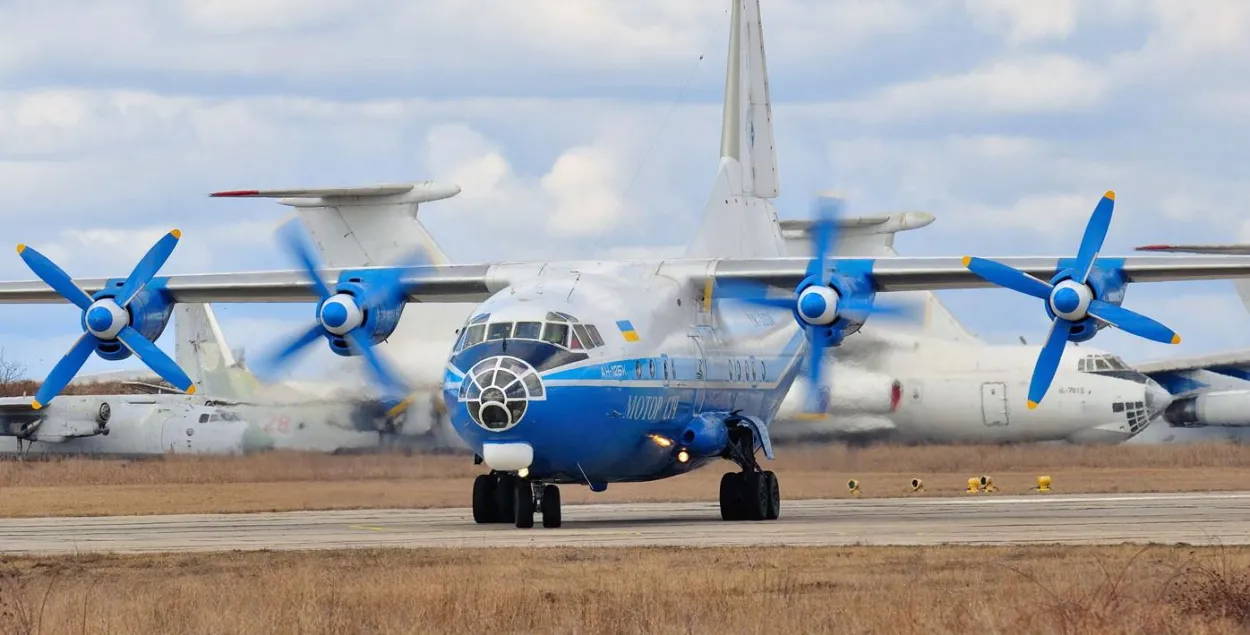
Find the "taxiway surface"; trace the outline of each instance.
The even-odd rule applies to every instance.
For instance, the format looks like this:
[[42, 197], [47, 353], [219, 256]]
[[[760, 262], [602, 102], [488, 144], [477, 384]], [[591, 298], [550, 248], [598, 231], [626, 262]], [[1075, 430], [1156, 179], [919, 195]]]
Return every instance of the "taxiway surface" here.
[[509, 525], [475, 525], [468, 509], [418, 509], [153, 516], [0, 519], [0, 553], [138, 552], [371, 547], [490, 547], [601, 546], [855, 545], [1012, 544], [1039, 543], [1086, 544], [1149, 543], [1250, 544], [1250, 492], [1222, 493], [1091, 495], [971, 496], [967, 498], [865, 499], [784, 501], [780, 520], [757, 522], [722, 522], [716, 503], [565, 505], [563, 528], [544, 529], [538, 516], [535, 528], [522, 530]]

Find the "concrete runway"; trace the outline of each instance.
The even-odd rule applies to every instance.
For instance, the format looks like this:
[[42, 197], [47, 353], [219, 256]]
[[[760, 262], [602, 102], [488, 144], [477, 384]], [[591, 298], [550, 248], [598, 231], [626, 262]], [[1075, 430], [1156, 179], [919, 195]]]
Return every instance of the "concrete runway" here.
[[544, 529], [539, 516], [533, 529], [522, 530], [509, 525], [474, 525], [469, 509], [377, 510], [237, 514], [17, 519], [0, 519], [0, 551], [7, 553], [39, 553], [321, 549], [355, 547], [450, 547], [807, 545], [1064, 544], [1170, 543], [1209, 544], [1250, 544], [1250, 492], [1232, 493], [1002, 496], [983, 494], [965, 498], [857, 499], [785, 501], [778, 521], [721, 522], [716, 503], [565, 505], [563, 528]]

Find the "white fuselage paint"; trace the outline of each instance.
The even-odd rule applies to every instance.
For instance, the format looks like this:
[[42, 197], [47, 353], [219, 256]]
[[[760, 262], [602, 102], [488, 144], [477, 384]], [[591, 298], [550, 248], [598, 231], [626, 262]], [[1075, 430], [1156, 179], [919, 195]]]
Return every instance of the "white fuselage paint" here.
[[[826, 357], [828, 376], [832, 378], [831, 411], [842, 401], [864, 395], [838, 394], [838, 373], [885, 376], [898, 382], [901, 394], [894, 411], [851, 414], [823, 421], [804, 421], [794, 417], [803, 387], [797, 384], [784, 403], [773, 432], [780, 441], [816, 437], [882, 439], [908, 443], [996, 443], [1053, 441], [1081, 443], [1119, 443], [1141, 431], [1142, 425], [1132, 426], [1124, 409], [1117, 411], [1115, 404], [1142, 402], [1150, 420], [1159, 418], [1170, 397], [1164, 389], [1142, 375], [1114, 377], [1077, 371], [1080, 357], [1103, 352], [1091, 347], [1069, 345], [1050, 390], [1037, 410], [1027, 409], [1026, 394], [1040, 346], [990, 345], [973, 342], [951, 342], [946, 339], [867, 326]], [[885, 390], [879, 383], [872, 388]]]
[[[111, 395], [107, 396], [60, 396], [37, 415], [45, 418], [29, 441], [10, 436], [0, 436], [0, 455], [85, 455], [119, 457], [142, 457], [172, 454], [238, 454], [272, 448], [272, 440], [257, 434], [249, 422], [227, 416], [217, 407], [206, 406], [196, 398], [180, 395]], [[81, 431], [100, 427], [108, 431], [88, 436], [61, 437], [55, 433], [68, 424]], [[32, 415], [16, 413], [0, 414], [0, 426], [31, 420]], [[102, 404], [107, 404], [108, 419], [101, 425], [100, 410]]]

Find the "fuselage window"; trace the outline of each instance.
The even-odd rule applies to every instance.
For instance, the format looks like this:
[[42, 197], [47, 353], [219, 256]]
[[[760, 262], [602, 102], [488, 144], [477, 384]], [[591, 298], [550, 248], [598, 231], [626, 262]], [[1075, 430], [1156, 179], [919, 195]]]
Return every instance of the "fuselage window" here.
[[765, 362], [761, 360], [760, 363], [760, 381], [766, 381], [766, 367]]
[[478, 324], [470, 327], [467, 329], [464, 343], [464, 347], [467, 348], [482, 342], [485, 334], [485, 325]]
[[654, 359], [648, 359], [649, 372], [649, 376], [651, 379], [655, 379], [655, 368]]
[[635, 360], [635, 374], [637, 379], [642, 379], [642, 368], [640, 360]]
[[595, 347], [600, 347], [606, 345], [600, 334], [596, 326], [592, 325], [586, 325], [586, 328]]
[[542, 340], [556, 345], [565, 346], [567, 341], [569, 328], [567, 324], [545, 323], [542, 335]]
[[207, 414], [201, 414], [199, 418], [199, 423], [207, 423], [209, 419], [209, 415]]
[[517, 322], [513, 334], [513, 338], [520, 339], [528, 339], [539, 340], [542, 328], [542, 323], [538, 322]]
[[510, 337], [512, 331], [513, 323], [509, 322], [504, 323], [493, 323], [488, 326], [486, 338], [488, 340], [493, 340], [504, 339]]
[[573, 327], [574, 333], [583, 346], [588, 349], [593, 348], [597, 345], [593, 341], [584, 325], [578, 324], [574, 324]]

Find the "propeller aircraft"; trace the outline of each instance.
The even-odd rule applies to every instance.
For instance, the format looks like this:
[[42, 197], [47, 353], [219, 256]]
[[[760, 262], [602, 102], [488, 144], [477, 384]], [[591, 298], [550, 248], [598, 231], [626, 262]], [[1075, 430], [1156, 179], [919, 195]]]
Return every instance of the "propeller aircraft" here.
[[[682, 258], [661, 260], [510, 262], [317, 268], [290, 235], [286, 243], [302, 263], [299, 270], [155, 276], [178, 237], [176, 230], [160, 241], [127, 279], [74, 279], [29, 246], [19, 252], [40, 280], [0, 283], [0, 303], [74, 303], [82, 312], [83, 338], [51, 372], [39, 402], [49, 402], [93, 350], [111, 360], [134, 354], [176, 387], [191, 384], [154, 346], [175, 303], [313, 302], [316, 325], [292, 341], [300, 345], [323, 338], [336, 354], [375, 356], [409, 303], [453, 302], [474, 305], [446, 359], [442, 394], [456, 432], [490, 471], [475, 478], [471, 500], [475, 522], [532, 527], [537, 512], [547, 528], [562, 525], [559, 485], [580, 484], [601, 492], [612, 483], [654, 481], [686, 473], [723, 458], [736, 465], [720, 482], [720, 513], [724, 520], [772, 520], [780, 516], [780, 487], [776, 474], [763, 468], [756, 455], [773, 458], [770, 424], [796, 378], [817, 379], [819, 364], [802, 363], [857, 332], [870, 316], [878, 293], [1005, 286], [1037, 296], [1056, 323], [1051, 341], [1086, 341], [1108, 325], [1161, 341], [1176, 341], [1171, 332], [1119, 307], [1128, 283], [1250, 277], [1250, 258], [1105, 258], [1098, 254], [1110, 220], [1114, 194], [1100, 202], [1075, 258], [1034, 257], [830, 258], [831, 210], [820, 210], [812, 247], [816, 257], [789, 257], [772, 201], [779, 193], [759, 0], [733, 0], [719, 167], [699, 228]], [[434, 197], [421, 183], [320, 189], [232, 191], [229, 196], [296, 198], [327, 208]], [[1040, 405], [1060, 349], [1042, 354], [1027, 400]], [[370, 363], [383, 391], [394, 393], [396, 379], [385, 363]], [[280, 366], [298, 346], [292, 346], [271, 361]]]

